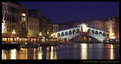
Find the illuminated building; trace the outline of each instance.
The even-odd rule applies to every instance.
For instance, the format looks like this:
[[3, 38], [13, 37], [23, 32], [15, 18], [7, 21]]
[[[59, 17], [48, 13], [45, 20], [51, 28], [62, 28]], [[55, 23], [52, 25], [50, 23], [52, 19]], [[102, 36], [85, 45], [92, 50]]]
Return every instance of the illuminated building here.
[[59, 29], [59, 25], [55, 24], [53, 24], [53, 33], [58, 31]]
[[106, 24], [105, 27], [106, 25], [106, 30], [110, 31], [109, 32], [109, 36], [111, 39], [115, 39], [117, 36], [119, 39], [119, 18], [115, 17], [113, 17], [113, 18], [106, 21], [105, 24]]
[[[15, 30], [16, 32], [16, 36], [20, 36], [20, 35], [24, 37], [26, 36], [27, 30], [22, 28], [27, 28], [27, 8], [26, 8], [22, 5], [16, 2], [2, 2], [2, 17], [3, 23], [1, 24], [6, 24], [4, 26], [5, 30], [4, 28], [4, 34], [1, 36], [5, 37], [3, 36], [8, 37], [12, 37], [12, 31]], [[22, 16], [24, 12], [24, 16], [22, 18]], [[24, 22], [22, 21], [25, 20]], [[26, 34], [25, 32], [26, 30]], [[23, 24], [24, 23], [26, 24]]]
[[39, 28], [40, 33], [41, 32], [44, 37], [50, 37], [53, 30], [52, 26], [53, 28], [53, 24], [51, 19], [49, 19], [45, 18], [47, 17], [42, 16], [40, 19]]
[[39, 35], [39, 25], [41, 14], [39, 11], [35, 10], [29, 10], [29, 14], [28, 23], [28, 37], [38, 37]]

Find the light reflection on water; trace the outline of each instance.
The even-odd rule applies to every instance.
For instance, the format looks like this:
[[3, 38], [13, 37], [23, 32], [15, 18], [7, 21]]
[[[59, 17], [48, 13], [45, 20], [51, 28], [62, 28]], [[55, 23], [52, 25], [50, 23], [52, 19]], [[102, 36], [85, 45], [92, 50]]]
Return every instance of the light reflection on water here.
[[110, 44], [104, 44], [100, 43], [94, 44], [80, 43], [82, 44], [66, 45], [57, 46], [41, 47], [43, 46], [36, 48], [20, 48], [20, 50], [14, 49], [6, 50], [2, 49], [2, 59], [40, 59], [38, 60], [45, 59], [53, 59], [51, 60], [55, 59], [53, 60], [58, 59], [119, 59], [119, 44], [114, 44], [116, 45]]
[[87, 49], [87, 44], [85, 43], [86, 44], [81, 44], [81, 49], [80, 47], [81, 51], [81, 59], [87, 59], [87, 52], [88, 54]]

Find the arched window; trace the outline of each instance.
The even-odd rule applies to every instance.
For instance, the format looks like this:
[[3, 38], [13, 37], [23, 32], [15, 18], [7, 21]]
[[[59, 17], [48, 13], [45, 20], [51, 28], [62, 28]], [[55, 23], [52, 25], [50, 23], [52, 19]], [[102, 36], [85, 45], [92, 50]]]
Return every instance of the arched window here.
[[73, 35], [76, 31], [77, 30], [73, 30]]
[[68, 35], [68, 32], [65, 32], [65, 36]]
[[73, 34], [77, 31], [73, 30]]
[[88, 30], [89, 34], [91, 30], [89, 28]]
[[63, 33], [62, 31], [61, 36], [64, 36], [64, 32]]
[[57, 36], [60, 37], [60, 33], [59, 32]]
[[103, 33], [103, 37], [104, 36], [107, 34]]
[[102, 35], [102, 32], [99, 32], [99, 35]]
[[92, 34], [94, 34], [94, 30], [92, 30]]
[[73, 34], [72, 33], [71, 29], [69, 32], [69, 35]]
[[95, 34], [98, 34], [98, 31], [95, 31]]
[[76, 32], [79, 33], [81, 31], [78, 29], [76, 29]]

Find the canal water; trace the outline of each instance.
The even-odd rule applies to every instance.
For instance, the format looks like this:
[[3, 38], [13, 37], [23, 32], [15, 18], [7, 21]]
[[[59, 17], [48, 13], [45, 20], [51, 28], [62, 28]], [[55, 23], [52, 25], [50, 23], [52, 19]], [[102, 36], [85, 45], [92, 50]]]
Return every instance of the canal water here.
[[11, 49], [7, 50], [6, 49], [2, 49], [2, 57], [3, 61], [5, 59], [23, 59], [21, 60], [26, 59], [39, 59], [37, 60], [46, 59], [51, 59], [49, 60], [53, 59], [51, 60], [56, 59], [79, 59], [83, 60], [90, 59], [111, 59], [111, 60], [115, 59], [119, 59], [119, 54], [120, 54], [119, 52], [120, 48], [120, 44], [109, 44], [97, 43], [93, 44], [81, 43], [78, 43], [74, 44], [67, 45], [51, 46], [47, 46], [49, 47], [45, 46], [36, 48], [20, 48], [19, 50], [15, 49]]

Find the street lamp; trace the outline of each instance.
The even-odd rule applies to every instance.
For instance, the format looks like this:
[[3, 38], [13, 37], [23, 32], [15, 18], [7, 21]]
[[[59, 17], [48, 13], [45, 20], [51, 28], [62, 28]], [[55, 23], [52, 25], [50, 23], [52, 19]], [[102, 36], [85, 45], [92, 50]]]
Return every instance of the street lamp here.
[[51, 34], [51, 37], [53, 37], [53, 34]]
[[41, 40], [42, 33], [40, 32], [39, 34], [40, 38], [40, 42]]
[[39, 36], [42, 36], [42, 33], [40, 31]]
[[[13, 30], [12, 33], [14, 35], [16, 34], [15, 30]], [[13, 37], [13, 42], [14, 40], [14, 36]]]
[[13, 29], [12, 34], [16, 34], [15, 29], [14, 31]]

